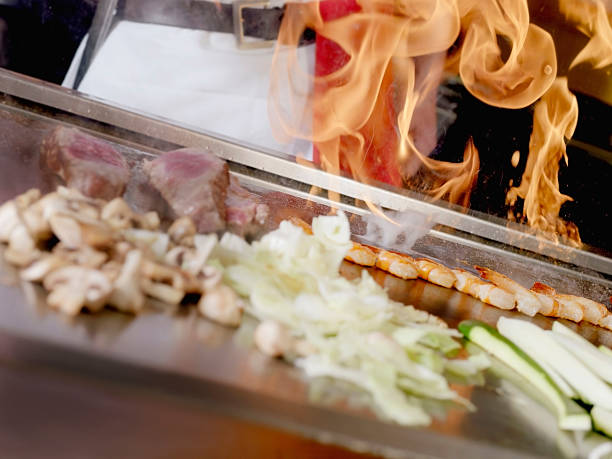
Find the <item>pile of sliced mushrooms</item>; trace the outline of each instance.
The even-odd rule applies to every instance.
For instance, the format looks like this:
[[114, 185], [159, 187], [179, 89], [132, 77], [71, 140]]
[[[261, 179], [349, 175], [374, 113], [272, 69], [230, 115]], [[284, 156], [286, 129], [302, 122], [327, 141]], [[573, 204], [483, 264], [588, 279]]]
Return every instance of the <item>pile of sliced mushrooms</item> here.
[[205, 263], [217, 240], [217, 235], [197, 234], [193, 221], [187, 217], [178, 218], [164, 232], [160, 228], [160, 219], [156, 212], [136, 214], [121, 197], [108, 201], [86, 197], [76, 190], [60, 186], [56, 191], [43, 196], [39, 190], [33, 189], [0, 206], [0, 243], [8, 244], [3, 254], [6, 260], [20, 269], [20, 276], [25, 281], [41, 283], [48, 292], [47, 302], [49, 306], [69, 315], [76, 315], [84, 309], [94, 313], [107, 306], [129, 313], [141, 313], [149, 297], [170, 307], [175, 307], [191, 294], [197, 299], [198, 309], [204, 316], [225, 325], [237, 326], [241, 321], [244, 305], [233, 290], [222, 283], [221, 272]]

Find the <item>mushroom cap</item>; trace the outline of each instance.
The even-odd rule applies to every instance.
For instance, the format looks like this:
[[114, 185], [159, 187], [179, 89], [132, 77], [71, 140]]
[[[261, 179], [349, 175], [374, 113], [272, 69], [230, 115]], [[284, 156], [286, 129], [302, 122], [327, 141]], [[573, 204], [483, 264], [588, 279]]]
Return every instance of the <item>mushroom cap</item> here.
[[271, 320], [263, 320], [256, 328], [254, 334], [254, 341], [259, 350], [265, 354], [274, 357], [280, 357], [294, 350], [295, 341], [286, 327], [277, 321]]
[[55, 214], [49, 220], [51, 228], [56, 237], [68, 248], [72, 249], [76, 249], [85, 245], [89, 245], [93, 247], [108, 247], [113, 241], [113, 234], [111, 228], [106, 224], [97, 220], [88, 219], [61, 214]]
[[118, 230], [126, 229], [132, 227], [133, 221], [135, 214], [123, 198], [118, 197], [110, 201], [102, 208], [101, 215], [101, 219], [110, 225], [113, 229]]
[[40, 259], [35, 261], [28, 267], [21, 271], [20, 276], [22, 280], [33, 282], [40, 282], [49, 274], [53, 271], [69, 263], [67, 260], [60, 256], [53, 254], [44, 256]]
[[225, 325], [234, 326], [238, 326], [241, 322], [243, 310], [242, 303], [238, 298], [235, 292], [228, 286], [222, 284], [203, 295], [198, 303], [198, 309], [207, 318]]
[[143, 309], [145, 300], [144, 295], [140, 286], [141, 270], [143, 255], [140, 250], [131, 250], [125, 256], [125, 261], [122, 266], [111, 266], [112, 261], [105, 266], [115, 271], [112, 275], [114, 278], [113, 289], [108, 301], [109, 304], [124, 312], [138, 312]]
[[57, 269], [46, 276], [43, 282], [44, 287], [51, 292], [48, 298], [49, 305], [69, 314], [77, 314], [85, 306], [94, 311], [99, 309], [104, 305], [112, 290], [111, 284], [107, 277], [99, 270], [74, 265], [70, 265]]
[[16, 205], [14, 201], [8, 201], [0, 206], [0, 242], [8, 242], [12, 231], [20, 222], [19, 213]]
[[183, 216], [175, 220], [168, 229], [168, 234], [173, 242], [177, 244], [180, 244], [187, 238], [195, 236], [197, 232], [196, 226], [191, 218], [187, 216]]

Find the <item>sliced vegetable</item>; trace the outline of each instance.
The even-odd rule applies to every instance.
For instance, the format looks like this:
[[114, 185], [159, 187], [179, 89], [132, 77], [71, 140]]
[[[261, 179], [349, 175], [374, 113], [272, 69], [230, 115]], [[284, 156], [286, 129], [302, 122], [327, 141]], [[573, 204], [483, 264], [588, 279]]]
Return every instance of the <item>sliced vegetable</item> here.
[[560, 428], [570, 430], [590, 430], [591, 424], [589, 416], [585, 410], [568, 398], [564, 396], [562, 392], [550, 377], [535, 361], [516, 345], [487, 324], [478, 321], [468, 320], [460, 323], [458, 329], [468, 339], [481, 346], [529, 381], [545, 395], [554, 408], [556, 412]]
[[598, 345], [598, 349], [605, 354], [612, 356], [612, 349], [604, 345], [600, 345], [599, 347]]
[[[345, 380], [366, 390], [386, 416], [401, 424], [414, 425], [428, 425], [431, 419], [419, 397], [455, 402], [471, 407], [470, 403], [452, 390], [444, 374], [449, 354], [456, 352], [460, 346], [453, 338], [460, 335], [435, 316], [391, 300], [385, 290], [365, 270], [358, 279], [349, 280], [339, 275], [339, 267], [351, 246], [348, 218], [340, 211], [336, 216], [317, 217], [313, 222], [311, 235], [286, 220], [277, 229], [251, 244], [226, 235], [217, 244], [208, 262], [222, 267], [224, 278], [241, 295], [248, 298], [247, 312], [262, 321], [273, 321], [286, 330], [292, 339], [308, 345], [310, 352], [294, 362], [311, 377], [331, 377]], [[475, 361], [467, 371], [479, 372], [479, 367]], [[284, 357], [291, 358], [285, 351], [279, 350]]]
[[581, 399], [587, 403], [601, 406], [608, 409], [612, 409], [612, 389], [577, 358], [554, 339], [552, 334], [529, 322], [517, 319], [510, 319], [501, 317], [498, 322], [498, 329], [500, 333], [515, 342], [517, 346], [530, 356], [534, 355], [546, 362], [564, 378], [578, 393]]
[[595, 405], [591, 411], [591, 416], [593, 420], [594, 428], [602, 432], [608, 436], [612, 437], [612, 411], [606, 409], [600, 406]]
[[569, 351], [581, 361], [597, 375], [608, 383], [612, 383], [612, 356], [600, 351], [599, 349], [583, 337], [557, 321], [553, 325], [552, 329], [554, 338], [564, 346]]
[[542, 368], [551, 378], [559, 388], [566, 397], [571, 398], [579, 398], [577, 393], [563, 378], [559, 373], [544, 360], [538, 358], [534, 355], [535, 356], [531, 356]]

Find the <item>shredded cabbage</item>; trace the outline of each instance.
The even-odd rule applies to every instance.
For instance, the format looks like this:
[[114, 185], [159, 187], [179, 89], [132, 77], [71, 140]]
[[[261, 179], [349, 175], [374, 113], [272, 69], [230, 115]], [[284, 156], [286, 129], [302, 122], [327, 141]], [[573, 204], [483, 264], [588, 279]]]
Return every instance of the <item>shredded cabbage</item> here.
[[447, 328], [443, 322], [427, 313], [391, 300], [384, 289], [364, 270], [360, 279], [348, 280], [339, 274], [339, 268], [347, 251], [351, 246], [349, 222], [345, 215], [340, 211], [336, 216], [314, 218], [312, 236], [287, 221], [282, 222], [278, 229], [249, 245], [234, 235], [224, 235], [211, 254], [210, 263], [222, 266], [225, 279], [238, 293], [248, 298], [248, 311], [260, 320], [273, 319], [287, 326], [295, 337], [307, 340], [318, 351], [314, 354], [294, 361], [310, 377], [332, 377], [347, 381], [366, 390], [385, 415], [396, 422], [407, 425], [428, 425], [431, 417], [424, 409], [418, 396], [469, 404], [451, 389], [443, 374], [446, 368], [471, 372], [474, 368], [483, 366], [480, 361], [454, 367], [445, 356], [461, 347], [453, 338], [459, 336], [456, 331]]

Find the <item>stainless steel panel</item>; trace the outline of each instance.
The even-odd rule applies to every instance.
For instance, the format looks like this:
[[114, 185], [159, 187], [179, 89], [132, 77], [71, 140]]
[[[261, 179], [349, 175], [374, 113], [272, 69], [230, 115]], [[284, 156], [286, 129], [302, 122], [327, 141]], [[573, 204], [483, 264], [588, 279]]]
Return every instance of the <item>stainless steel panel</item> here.
[[[225, 159], [277, 177], [289, 179], [307, 186], [314, 186], [354, 199], [367, 199], [381, 208], [397, 211], [409, 210], [429, 216], [435, 223], [492, 241], [545, 256], [608, 275], [612, 275], [612, 259], [587, 247], [580, 250], [537, 237], [525, 226], [446, 204], [427, 202], [423, 197], [405, 190], [391, 189], [382, 185], [378, 186], [367, 185], [348, 178], [329, 174], [307, 164], [298, 164], [291, 158], [275, 152], [259, 150], [247, 145], [239, 144], [219, 136], [214, 136], [194, 127], [178, 125], [168, 120], [148, 116], [114, 106], [70, 90], [22, 76], [5, 70], [0, 70], [0, 92], [93, 120], [115, 126], [127, 131], [147, 136], [177, 145], [198, 147], [212, 151], [217, 155]], [[4, 103], [13, 103], [11, 98]]]
[[[553, 416], [544, 408], [510, 385], [490, 374], [484, 387], [466, 386], [457, 388], [479, 408], [473, 414], [454, 408], [442, 415], [427, 429], [406, 428], [379, 419], [369, 406], [351, 390], [328, 381], [307, 381], [298, 370], [283, 362], [265, 357], [251, 346], [249, 320], [238, 332], [209, 322], [192, 311], [185, 311], [173, 316], [153, 311], [135, 318], [109, 311], [69, 319], [48, 309], [40, 288], [19, 282], [10, 266], [0, 266], [0, 355], [38, 366], [43, 365], [137, 386], [182, 398], [191, 403], [323, 441], [394, 457], [578, 457], [586, 454], [572, 436], [558, 430]], [[31, 186], [45, 186], [38, 168], [37, 151], [39, 140], [57, 122], [44, 116], [7, 107], [0, 111], [0, 126], [6, 134], [0, 143], [0, 203]], [[475, 317], [494, 324], [500, 315], [515, 316], [519, 313], [497, 310], [461, 293], [419, 281], [403, 281], [378, 271], [371, 272], [395, 299], [427, 310], [442, 317], [452, 325], [464, 318]], [[429, 253], [452, 265], [469, 264], [483, 258], [516, 270], [516, 277], [533, 275], [533, 263], [526, 265], [524, 256], [518, 254], [501, 257], [496, 248], [481, 244], [466, 245], [446, 233], [432, 232], [413, 247], [419, 253]], [[538, 280], [567, 283], [566, 275], [578, 285], [609, 289], [608, 280], [543, 263]], [[278, 191], [305, 198], [306, 192], [285, 185], [242, 175], [245, 185], [258, 192]], [[134, 149], [135, 144], [111, 137], [133, 165], [157, 151]], [[583, 323], [578, 331], [594, 342], [612, 345], [612, 333]], [[247, 148], [210, 138], [209, 148], [226, 145], [226, 156], [237, 152], [239, 165], [249, 158]], [[358, 275], [361, 268], [346, 263], [342, 270], [347, 277]], [[342, 208], [358, 217], [367, 211], [342, 202]], [[535, 321], [546, 328], [552, 323], [548, 318], [536, 317]], [[332, 204], [324, 198], [313, 197], [324, 204]], [[316, 170], [311, 177], [327, 177]]]

